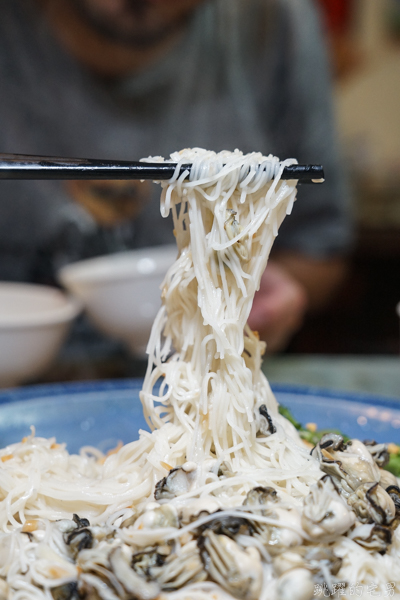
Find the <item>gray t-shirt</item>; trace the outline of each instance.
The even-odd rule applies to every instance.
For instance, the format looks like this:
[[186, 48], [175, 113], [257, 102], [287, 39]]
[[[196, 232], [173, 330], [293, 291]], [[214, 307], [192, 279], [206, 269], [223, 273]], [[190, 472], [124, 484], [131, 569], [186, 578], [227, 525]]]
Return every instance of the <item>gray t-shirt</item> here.
[[[291, 217], [283, 224], [276, 247], [291, 249], [316, 257], [327, 257], [344, 252], [352, 239], [348, 214], [348, 195], [337, 156], [328, 69], [316, 15], [310, 0], [218, 0], [206, 2], [197, 9], [183, 37], [170, 53], [150, 68], [118, 81], [105, 81], [95, 76], [70, 57], [54, 36], [34, 0], [2, 0], [0, 26], [0, 152], [134, 160], [150, 155], [165, 155], [185, 147], [204, 147], [218, 151], [224, 149], [273, 153], [281, 158], [296, 157], [300, 163], [321, 163], [325, 166], [326, 182], [323, 186], [302, 186]], [[66, 182], [48, 181], [0, 181], [0, 279], [34, 281], [52, 284], [55, 271], [64, 264], [87, 256], [172, 241], [171, 224], [159, 216], [159, 188], [154, 189], [139, 216], [115, 226], [99, 226], [81, 204], [74, 201]]]

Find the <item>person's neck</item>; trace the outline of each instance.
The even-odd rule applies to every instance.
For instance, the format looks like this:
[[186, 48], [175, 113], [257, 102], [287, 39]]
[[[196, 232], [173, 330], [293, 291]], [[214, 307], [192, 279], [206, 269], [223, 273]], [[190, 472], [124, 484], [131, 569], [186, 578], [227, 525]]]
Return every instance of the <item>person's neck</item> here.
[[61, 43], [74, 58], [94, 73], [102, 77], [109, 78], [123, 77], [143, 69], [155, 62], [164, 54], [178, 41], [182, 34], [183, 29], [176, 30], [169, 36], [158, 43], [149, 47], [139, 48], [112, 40], [101, 34], [84, 19], [73, 3], [68, 0], [37, 0], [43, 11], [55, 35]]

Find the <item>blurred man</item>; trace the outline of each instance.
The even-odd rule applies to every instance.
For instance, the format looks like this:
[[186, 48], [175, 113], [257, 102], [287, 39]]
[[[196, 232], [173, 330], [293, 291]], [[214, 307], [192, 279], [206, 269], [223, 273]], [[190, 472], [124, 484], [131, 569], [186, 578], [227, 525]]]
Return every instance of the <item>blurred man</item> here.
[[[0, 149], [5, 152], [135, 160], [148, 155], [166, 155], [187, 146], [272, 153], [282, 158], [296, 157], [300, 163], [323, 163], [328, 181], [322, 186], [303, 186], [291, 216], [283, 225], [253, 307], [250, 324], [262, 334], [270, 350], [282, 349], [301, 324], [306, 311], [323, 307], [341, 280], [344, 268], [343, 257], [349, 246], [351, 234], [347, 211], [347, 196], [336, 154], [328, 72], [316, 14], [309, 0], [3, 0], [0, 28]], [[19, 182], [2, 182], [0, 188], [0, 279], [51, 282], [57, 269], [65, 263], [88, 256], [172, 241], [171, 225], [159, 216], [158, 189], [135, 182]]]

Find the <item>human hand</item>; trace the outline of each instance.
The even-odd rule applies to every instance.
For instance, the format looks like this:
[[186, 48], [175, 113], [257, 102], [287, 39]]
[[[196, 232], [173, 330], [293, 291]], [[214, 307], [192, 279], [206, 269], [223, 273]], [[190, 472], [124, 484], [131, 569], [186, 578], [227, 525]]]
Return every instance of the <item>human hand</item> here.
[[308, 304], [308, 297], [305, 287], [298, 281], [283, 267], [279, 263], [270, 261], [262, 276], [259, 290], [256, 294], [248, 322], [251, 329], [258, 331], [260, 338], [267, 342], [267, 353], [275, 352], [284, 348], [292, 336], [301, 326]]

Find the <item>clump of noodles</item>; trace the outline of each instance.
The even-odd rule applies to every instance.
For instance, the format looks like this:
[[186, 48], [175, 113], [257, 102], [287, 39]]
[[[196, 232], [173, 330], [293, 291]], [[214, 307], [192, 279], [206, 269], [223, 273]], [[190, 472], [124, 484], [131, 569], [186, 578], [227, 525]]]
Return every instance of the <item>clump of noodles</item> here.
[[[291, 212], [296, 193], [296, 181], [281, 181], [280, 175], [284, 167], [296, 161], [290, 160], [280, 163], [275, 156], [265, 157], [258, 153], [243, 155], [240, 151], [216, 153], [194, 148], [171, 155], [171, 160], [177, 163], [177, 175], [182, 164], [193, 163], [190, 179], [185, 179], [185, 173], [168, 183], [162, 183], [161, 211], [165, 217], [172, 210], [179, 257], [164, 279], [162, 293], [163, 305], [155, 322], [148, 346], [149, 364], [141, 395], [145, 415], [152, 427], [159, 428], [170, 424], [180, 428], [181, 462], [187, 459], [199, 462], [211, 456], [221, 462], [229, 461], [235, 473], [253, 468], [255, 480], [269, 478], [283, 485], [291, 495], [302, 496], [307, 493], [307, 484], [319, 477], [306, 452], [299, 450], [295, 434], [288, 423], [278, 415], [276, 401], [260, 368], [264, 345], [246, 325], [254, 297], [280, 225], [286, 214]], [[259, 434], [260, 409], [264, 404], [276, 424], [276, 433], [268, 439]], [[160, 389], [153, 390], [161, 380]]]

